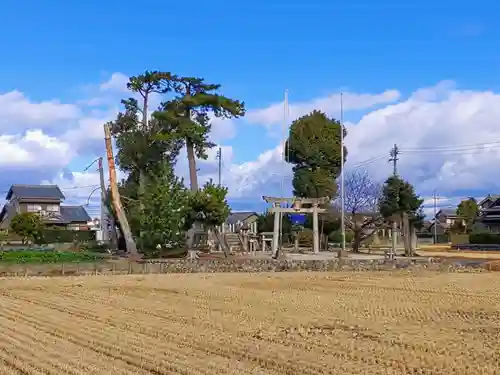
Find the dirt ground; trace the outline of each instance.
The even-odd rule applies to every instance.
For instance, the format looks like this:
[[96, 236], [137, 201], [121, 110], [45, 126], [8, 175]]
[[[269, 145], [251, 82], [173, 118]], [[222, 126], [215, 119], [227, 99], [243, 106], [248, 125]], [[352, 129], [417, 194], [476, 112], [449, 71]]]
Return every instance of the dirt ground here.
[[500, 350], [500, 280], [496, 273], [395, 273], [290, 273], [268, 274], [188, 274], [129, 276], [91, 276], [75, 278], [0, 278], [0, 374], [190, 374], [433, 374], [500, 374]]

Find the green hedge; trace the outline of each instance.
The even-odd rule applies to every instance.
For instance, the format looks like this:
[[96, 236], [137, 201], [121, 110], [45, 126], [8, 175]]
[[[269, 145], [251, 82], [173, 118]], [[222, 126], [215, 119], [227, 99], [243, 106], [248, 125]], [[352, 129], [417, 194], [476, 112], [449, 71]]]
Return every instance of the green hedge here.
[[16, 251], [0, 251], [0, 262], [5, 263], [13, 263], [17, 264], [32, 263], [61, 263], [84, 262], [92, 262], [104, 259], [99, 254], [87, 253], [60, 252], [52, 251], [40, 251], [18, 250]]
[[[339, 244], [342, 243], [342, 231], [340, 230], [339, 230], [331, 232], [328, 236], [328, 239], [330, 242]], [[352, 242], [353, 238], [353, 233], [350, 231], [346, 231], [345, 234], [345, 241], [348, 245]]]
[[96, 240], [95, 231], [83, 231], [60, 229], [45, 229], [42, 231], [44, 243], [65, 243], [80, 242], [94, 241]]
[[494, 233], [473, 233], [469, 235], [469, 243], [472, 244], [500, 244], [500, 234]]
[[[65, 243], [71, 243], [75, 241], [81, 243], [91, 241], [96, 241], [96, 235], [95, 231], [79, 231], [75, 230], [59, 229], [45, 228], [42, 230], [43, 240], [39, 242], [42, 244]], [[7, 243], [14, 241], [17, 242], [22, 240], [22, 237], [11, 232], [10, 231], [4, 241]]]

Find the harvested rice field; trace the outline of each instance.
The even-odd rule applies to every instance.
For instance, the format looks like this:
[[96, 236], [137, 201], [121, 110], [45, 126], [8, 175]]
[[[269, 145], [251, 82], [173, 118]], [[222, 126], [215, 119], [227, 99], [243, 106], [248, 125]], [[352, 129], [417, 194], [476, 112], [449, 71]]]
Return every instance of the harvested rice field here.
[[500, 279], [497, 273], [363, 273], [336, 273], [209, 274], [126, 276], [92, 276], [76, 278], [12, 278], [0, 280], [0, 374], [186, 374], [372, 374], [500, 374]]

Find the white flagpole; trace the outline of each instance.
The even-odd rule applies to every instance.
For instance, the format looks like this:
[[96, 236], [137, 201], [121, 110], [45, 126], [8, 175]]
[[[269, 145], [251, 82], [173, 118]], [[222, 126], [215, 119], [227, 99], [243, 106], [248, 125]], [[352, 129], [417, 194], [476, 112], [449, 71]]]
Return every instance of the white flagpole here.
[[[283, 142], [282, 157], [284, 165], [283, 172], [281, 180], [281, 198], [284, 198], [284, 184], [285, 174], [284, 169], [285, 171], [286, 157], [286, 149], [285, 151], [286, 146], [287, 134], [288, 112], [288, 90], [285, 90], [284, 97], [284, 111], [283, 122], [284, 120], [283, 129]], [[283, 244], [283, 223], [284, 219], [283, 217], [284, 213], [280, 213], [280, 248]]]
[[343, 92], [340, 95], [340, 113], [341, 135], [341, 176], [340, 175], [341, 184], [340, 182], [341, 188], [341, 222], [342, 244], [342, 251], [345, 252], [346, 245], [345, 236], [345, 206], [344, 201], [345, 203], [344, 184], [344, 136], [343, 113]]

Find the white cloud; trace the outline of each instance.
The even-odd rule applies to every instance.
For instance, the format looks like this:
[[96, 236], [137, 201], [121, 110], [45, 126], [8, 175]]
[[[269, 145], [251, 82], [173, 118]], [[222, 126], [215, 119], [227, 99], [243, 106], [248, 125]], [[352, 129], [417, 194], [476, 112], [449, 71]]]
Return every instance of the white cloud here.
[[[376, 180], [382, 181], [392, 172], [391, 166], [388, 162], [390, 148], [397, 143], [402, 151], [399, 157], [399, 172], [407, 179], [416, 186], [417, 192], [429, 195], [435, 190], [440, 194], [468, 191], [496, 192], [500, 191], [500, 183], [495, 172], [500, 161], [500, 129], [497, 124], [497, 120], [500, 116], [500, 93], [463, 90], [458, 90], [452, 82], [446, 81], [431, 87], [417, 90], [407, 99], [367, 113], [356, 123], [346, 123], [349, 135], [345, 138], [349, 153], [347, 167], [350, 168], [367, 160], [374, 160], [364, 165]], [[228, 169], [227, 183], [233, 196], [268, 194], [275, 194], [279, 188], [278, 181], [285, 176], [290, 186], [291, 174], [290, 167], [281, 162], [280, 147], [265, 151], [254, 161], [231, 165]], [[483, 146], [449, 147], [456, 145], [472, 145], [498, 141], [498, 144]], [[272, 114], [271, 110], [259, 112]], [[318, 99], [315, 103], [322, 103]], [[301, 115], [297, 111], [295, 116]]]
[[99, 90], [102, 92], [111, 91], [117, 92], [121, 92], [123, 93], [128, 92], [126, 85], [127, 85], [129, 78], [129, 77], [121, 73], [117, 72], [112, 74], [110, 78], [99, 86]]
[[74, 155], [69, 145], [61, 141], [55, 137], [51, 137], [45, 134], [40, 130], [31, 130], [22, 135], [0, 135], [0, 167], [10, 167], [27, 168], [31, 167], [42, 168], [48, 166], [57, 166], [61, 167], [66, 165]]
[[[370, 108], [376, 105], [393, 102], [399, 99], [400, 95], [399, 91], [395, 90], [389, 90], [378, 94], [360, 94], [347, 92], [343, 94], [343, 107], [345, 111], [360, 110]], [[336, 114], [340, 112], [340, 93], [336, 93], [326, 97], [317, 99], [307, 102], [289, 103], [289, 120], [291, 121], [314, 110], [320, 110], [330, 115]], [[283, 124], [284, 114], [284, 102], [273, 104], [265, 109], [249, 110], [245, 117], [247, 121], [264, 126], [268, 128]]]
[[219, 142], [229, 140], [235, 137], [236, 133], [236, 128], [235, 121], [231, 119], [216, 118], [215, 116], [211, 116], [211, 125], [212, 125], [210, 138], [215, 142]]
[[73, 120], [82, 115], [80, 110], [75, 104], [64, 104], [57, 100], [33, 102], [21, 92], [17, 91], [0, 94], [0, 130], [12, 132], [13, 128], [18, 131], [32, 127], [52, 126], [63, 121]]
[[[500, 141], [500, 129], [497, 125], [497, 119], [500, 115], [500, 95], [490, 92], [461, 91], [449, 86], [437, 85], [434, 93], [432, 88], [418, 91], [407, 100], [369, 113], [356, 124], [349, 126], [346, 141], [349, 151], [349, 161], [351, 165], [378, 155], [388, 155], [391, 147], [396, 143], [402, 151], [399, 164], [401, 173], [423, 191], [441, 190], [480, 189], [488, 188], [499, 189], [500, 185], [491, 172], [500, 159], [500, 148], [480, 145], [489, 142]], [[379, 178], [388, 173], [388, 168], [380, 168], [384, 164], [374, 163], [366, 166]], [[453, 147], [458, 145], [471, 145], [463, 147]]]
[[[500, 94], [486, 91], [460, 90], [453, 82], [444, 81], [432, 87], [418, 89], [407, 98], [401, 99], [398, 91], [390, 90], [377, 94], [344, 94], [344, 107], [349, 120], [349, 111], [365, 109], [363, 117], [357, 122], [347, 122], [348, 169], [367, 160], [374, 161], [363, 164], [376, 179], [383, 180], [390, 174], [389, 150], [396, 142], [401, 150], [398, 166], [401, 174], [416, 186], [418, 192], [428, 198], [435, 189], [441, 196], [468, 195], [467, 191], [482, 190], [480, 194], [500, 192], [500, 183], [495, 172], [500, 161], [500, 129], [496, 121], [500, 116]], [[66, 174], [54, 175], [58, 171], [63, 170], [77, 155], [85, 154], [104, 155], [102, 124], [116, 116], [118, 101], [91, 112], [85, 104], [63, 104], [59, 101], [34, 102], [18, 91], [0, 95], [0, 131], [3, 124], [9, 124], [9, 134], [0, 134], [0, 168], [46, 173], [45, 181], [59, 184], [74, 200], [85, 200], [90, 191], [70, 188], [77, 186], [98, 185], [97, 173], [74, 173], [70, 180]], [[255, 159], [237, 163], [234, 156], [242, 151], [232, 146], [231, 140], [235, 137], [238, 120], [213, 119], [212, 139], [223, 146], [223, 183], [229, 187], [230, 197], [259, 199], [261, 195], [281, 194], [283, 180], [286, 194], [291, 194], [291, 166], [282, 162], [281, 145], [263, 152]], [[314, 109], [320, 109], [330, 114], [339, 113], [339, 94], [306, 103], [291, 103], [290, 121]], [[270, 130], [282, 121], [282, 104], [274, 104], [268, 108], [249, 111], [246, 120], [260, 124]], [[217, 182], [216, 148], [209, 151], [208, 160], [198, 161], [200, 184], [210, 178]], [[117, 73], [101, 86], [97, 96], [104, 98], [120, 91], [125, 83], [125, 76]], [[186, 156], [182, 153], [176, 169], [181, 176], [188, 177]], [[499, 141], [489, 146], [449, 147], [455, 145], [472, 145]], [[257, 145], [259, 140], [248, 140]], [[5, 177], [14, 178], [12, 174]]]

